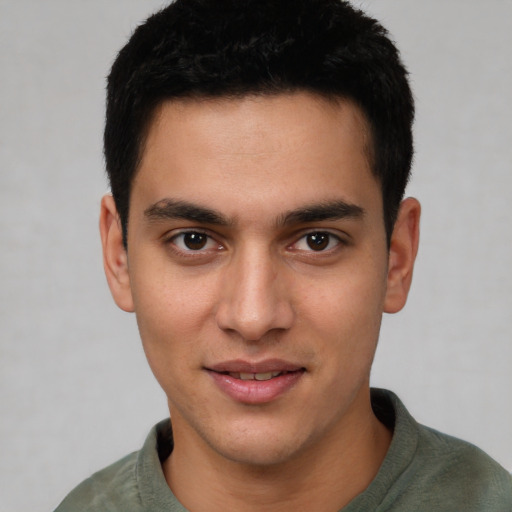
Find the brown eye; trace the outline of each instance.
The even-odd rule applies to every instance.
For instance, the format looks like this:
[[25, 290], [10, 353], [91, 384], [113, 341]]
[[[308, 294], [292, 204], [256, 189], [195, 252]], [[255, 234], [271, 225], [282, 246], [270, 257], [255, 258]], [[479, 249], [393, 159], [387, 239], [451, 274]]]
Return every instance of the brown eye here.
[[331, 237], [329, 233], [317, 232], [319, 233], [311, 233], [306, 236], [306, 242], [309, 248], [315, 251], [321, 251], [327, 248], [329, 245]]
[[167, 244], [172, 248], [173, 252], [179, 256], [195, 258], [200, 258], [200, 262], [204, 260], [204, 256], [211, 259], [215, 255], [224, 251], [224, 247], [211, 235], [205, 232], [190, 230], [177, 233], [165, 242]]
[[171, 241], [174, 246], [183, 252], [202, 252], [221, 247], [219, 245], [211, 236], [205, 233], [197, 231], [185, 231], [187, 232], [182, 232], [172, 237]]
[[208, 240], [208, 236], [206, 234], [197, 232], [189, 232], [183, 234], [183, 243], [187, 249], [192, 250], [199, 250], [203, 249], [206, 245]]
[[342, 245], [342, 240], [336, 235], [327, 231], [312, 231], [305, 234], [291, 246], [293, 250], [312, 253], [313, 252], [319, 253], [333, 250], [337, 248], [337, 246]]

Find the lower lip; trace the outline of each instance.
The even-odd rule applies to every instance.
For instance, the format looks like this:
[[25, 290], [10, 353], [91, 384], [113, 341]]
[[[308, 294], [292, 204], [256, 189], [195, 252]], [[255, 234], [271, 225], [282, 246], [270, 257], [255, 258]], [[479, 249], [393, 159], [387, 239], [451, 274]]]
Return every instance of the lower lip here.
[[251, 405], [268, 403], [274, 400], [287, 391], [294, 387], [304, 374], [303, 370], [296, 371], [283, 374], [265, 381], [249, 380], [243, 380], [235, 378], [229, 375], [208, 370], [208, 372], [212, 377], [219, 388], [232, 399], [238, 402]]

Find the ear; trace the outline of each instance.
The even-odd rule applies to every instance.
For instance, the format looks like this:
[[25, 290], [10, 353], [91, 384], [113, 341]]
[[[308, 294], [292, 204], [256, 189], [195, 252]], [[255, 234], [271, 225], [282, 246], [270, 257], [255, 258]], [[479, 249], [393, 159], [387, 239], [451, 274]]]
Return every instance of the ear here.
[[115, 204], [113, 197], [110, 195], [105, 195], [102, 199], [101, 203], [100, 220], [99, 224], [103, 251], [103, 260], [104, 268], [108, 284], [115, 302], [123, 310], [129, 312], [133, 312], [134, 308], [130, 285], [127, 253], [123, 243], [122, 231], [120, 219]]
[[421, 207], [418, 201], [413, 198], [406, 198], [401, 204], [390, 242], [387, 282], [387, 289], [384, 302], [384, 311], [387, 313], [395, 313], [401, 310], [405, 305], [411, 284], [414, 264], [418, 248], [419, 238], [419, 224], [421, 211]]

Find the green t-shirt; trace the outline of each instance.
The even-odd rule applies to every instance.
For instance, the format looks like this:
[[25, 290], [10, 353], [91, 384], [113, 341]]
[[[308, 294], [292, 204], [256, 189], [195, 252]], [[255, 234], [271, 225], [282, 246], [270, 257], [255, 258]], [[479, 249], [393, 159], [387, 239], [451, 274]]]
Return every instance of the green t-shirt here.
[[[341, 512], [512, 512], [512, 476], [496, 462], [475, 446], [418, 424], [410, 415], [396, 395], [388, 391], [373, 389], [372, 394], [372, 405], [378, 418], [393, 430], [392, 443], [377, 475], [364, 492], [354, 498]], [[131, 454], [87, 479], [68, 495], [55, 512], [187, 512], [175, 497], [167, 484], [160, 463], [172, 452], [172, 434], [169, 419], [160, 423], [153, 428], [140, 451]]]

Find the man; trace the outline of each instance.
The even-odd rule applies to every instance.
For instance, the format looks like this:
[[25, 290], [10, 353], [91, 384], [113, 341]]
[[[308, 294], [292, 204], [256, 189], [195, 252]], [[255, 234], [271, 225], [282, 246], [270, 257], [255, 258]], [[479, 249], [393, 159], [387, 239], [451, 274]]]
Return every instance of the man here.
[[413, 104], [406, 71], [384, 29], [375, 21], [341, 0], [178, 0], [140, 26], [117, 57], [109, 77], [105, 142], [106, 163], [113, 195], [102, 199], [100, 222], [106, 277], [118, 307], [135, 312], [148, 362], [168, 398], [171, 419], [156, 425], [142, 449], [89, 478], [67, 497], [57, 511], [194, 511], [269, 510], [359, 511], [512, 510], [512, 481], [506, 471], [475, 447], [418, 425], [393, 393], [369, 389], [369, 376], [383, 312], [395, 313], [404, 306], [410, 286], [419, 237], [420, 204], [413, 198], [402, 200], [411, 165]]

